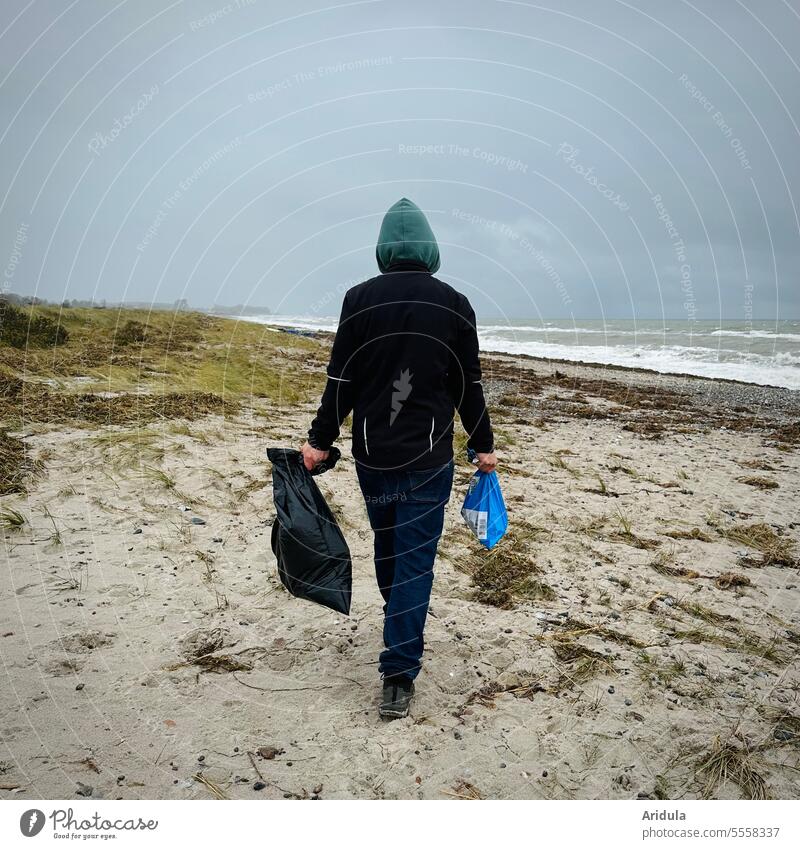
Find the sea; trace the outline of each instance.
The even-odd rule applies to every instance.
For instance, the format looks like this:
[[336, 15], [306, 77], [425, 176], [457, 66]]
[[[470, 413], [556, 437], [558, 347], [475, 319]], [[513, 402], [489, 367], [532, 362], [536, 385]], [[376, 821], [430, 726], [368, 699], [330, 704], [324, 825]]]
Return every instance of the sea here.
[[[574, 361], [641, 368], [661, 373], [674, 373], [728, 379], [800, 390], [800, 320], [740, 322], [736, 321], [594, 320], [569, 321], [529, 319], [479, 321], [478, 332], [482, 350], [527, 355], [548, 359]], [[289, 315], [246, 316], [249, 321], [304, 330], [336, 330], [337, 317]]]

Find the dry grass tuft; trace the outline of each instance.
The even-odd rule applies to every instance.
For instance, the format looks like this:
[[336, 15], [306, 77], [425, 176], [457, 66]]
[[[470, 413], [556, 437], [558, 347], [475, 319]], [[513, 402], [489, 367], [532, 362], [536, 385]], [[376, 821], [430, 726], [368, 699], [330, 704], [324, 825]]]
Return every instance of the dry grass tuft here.
[[702, 792], [703, 798], [711, 798], [727, 783], [732, 782], [740, 788], [743, 798], [762, 800], [768, 798], [766, 781], [757, 769], [757, 753], [745, 745], [740, 748], [730, 740], [723, 742], [718, 736], [713, 742], [709, 751], [699, 758], [695, 766], [696, 772], [703, 776], [704, 784]]

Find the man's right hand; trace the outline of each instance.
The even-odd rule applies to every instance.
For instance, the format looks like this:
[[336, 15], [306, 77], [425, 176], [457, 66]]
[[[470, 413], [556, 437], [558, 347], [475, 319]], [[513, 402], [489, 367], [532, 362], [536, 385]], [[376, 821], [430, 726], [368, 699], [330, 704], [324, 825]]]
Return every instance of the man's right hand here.
[[330, 451], [323, 451], [315, 448], [306, 442], [301, 449], [304, 465], [309, 472], [313, 471], [315, 466], [327, 459], [329, 455]]
[[497, 465], [497, 459], [495, 451], [487, 453], [476, 452], [478, 463], [478, 469], [483, 472], [489, 473], [495, 470]]

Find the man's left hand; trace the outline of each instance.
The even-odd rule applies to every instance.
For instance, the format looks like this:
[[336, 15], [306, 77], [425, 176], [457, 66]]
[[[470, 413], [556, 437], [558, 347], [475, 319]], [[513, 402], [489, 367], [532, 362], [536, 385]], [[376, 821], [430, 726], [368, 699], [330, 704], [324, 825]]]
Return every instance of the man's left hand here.
[[327, 459], [330, 452], [317, 449], [311, 446], [307, 440], [301, 449], [305, 467], [310, 473], [319, 464]]

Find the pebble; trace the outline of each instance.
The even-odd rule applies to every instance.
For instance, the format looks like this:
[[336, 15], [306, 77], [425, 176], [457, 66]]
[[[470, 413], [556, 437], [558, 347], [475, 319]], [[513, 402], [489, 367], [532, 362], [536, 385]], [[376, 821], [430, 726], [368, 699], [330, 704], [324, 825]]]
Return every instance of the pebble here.
[[205, 756], [203, 755], [199, 755], [197, 759], [201, 763], [205, 761]]
[[615, 688], [612, 684], [608, 687], [608, 691], [610, 694], [614, 694], [615, 692]]
[[253, 789], [256, 791], [260, 791], [266, 788], [266, 784], [264, 782], [260, 781], [256, 781], [253, 785]]
[[462, 738], [462, 734], [457, 730], [456, 729], [453, 733], [454, 738], [457, 740], [461, 740]]
[[794, 732], [789, 729], [785, 728], [776, 728], [773, 733], [773, 737], [777, 740], [782, 741], [788, 741], [794, 739]]
[[215, 543], [222, 543], [223, 541], [224, 540], [220, 537], [214, 537], [212, 541]]
[[542, 777], [548, 777], [548, 772], [547, 770], [543, 770], [542, 775]]
[[627, 698], [626, 698], [624, 702], [626, 706], [631, 706], [633, 703], [631, 699]]
[[85, 685], [84, 683], [80, 683], [75, 686], [76, 691], [79, 691], [84, 689]]
[[143, 532], [141, 528], [135, 528], [133, 532], [134, 535], [142, 534]]
[[92, 796], [94, 789], [91, 785], [88, 785], [81, 782], [77, 782], [77, 789], [76, 791], [77, 795], [82, 796], [87, 798]]
[[191, 518], [191, 523], [195, 525], [205, 525], [206, 523], [204, 519], [195, 516]]

